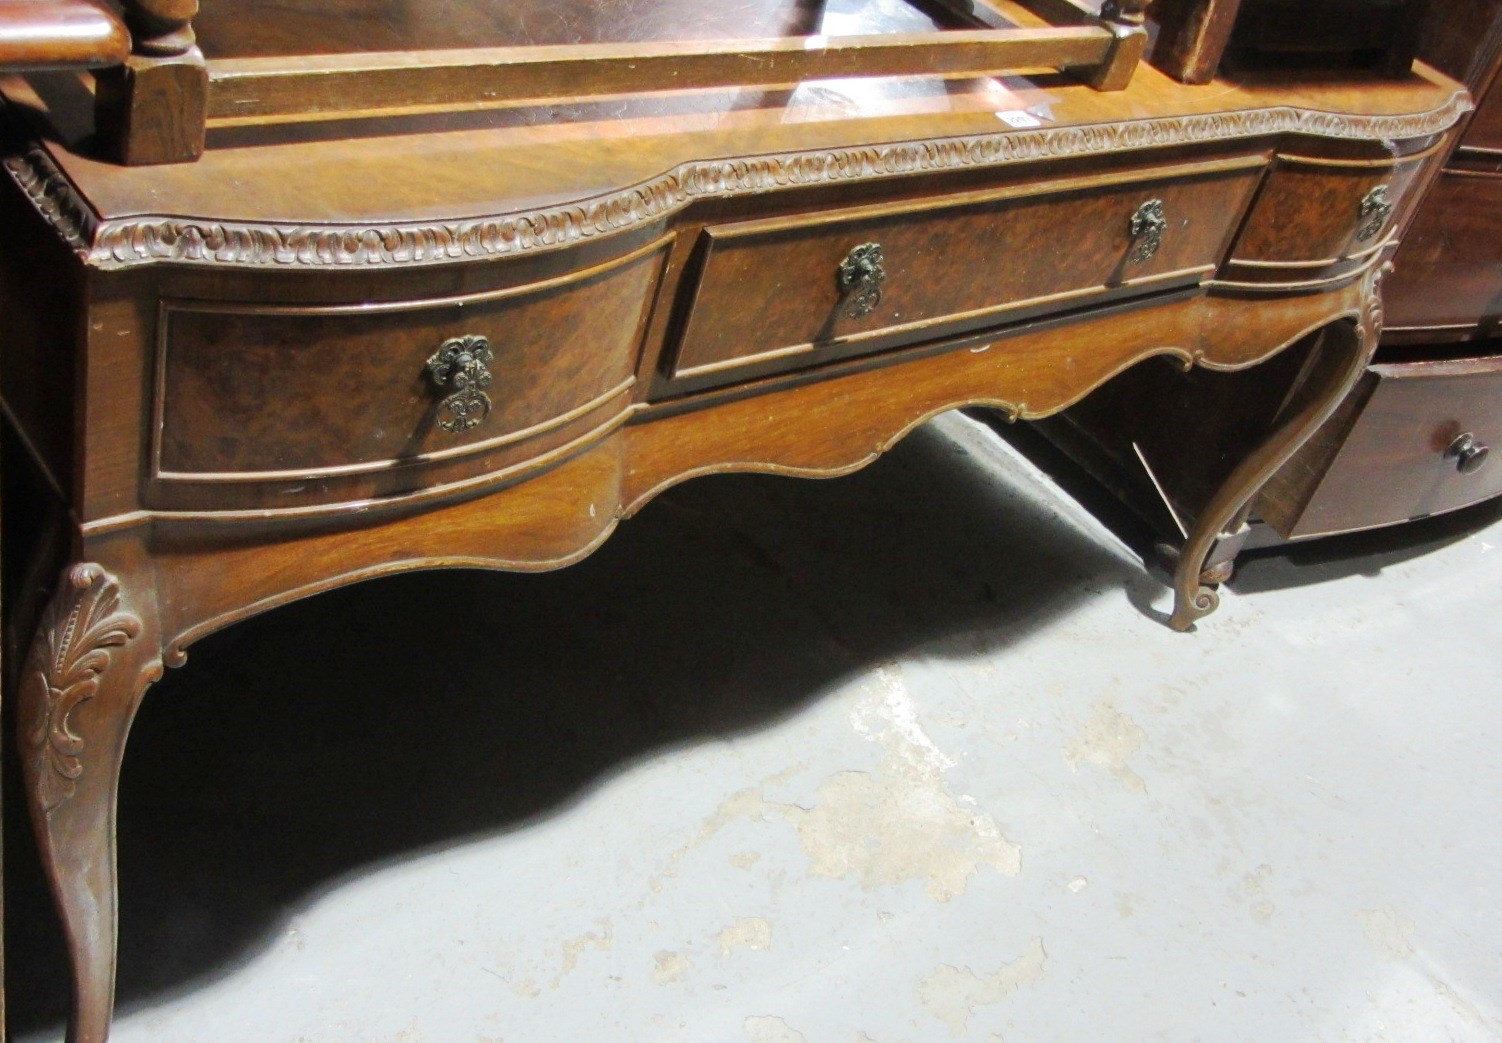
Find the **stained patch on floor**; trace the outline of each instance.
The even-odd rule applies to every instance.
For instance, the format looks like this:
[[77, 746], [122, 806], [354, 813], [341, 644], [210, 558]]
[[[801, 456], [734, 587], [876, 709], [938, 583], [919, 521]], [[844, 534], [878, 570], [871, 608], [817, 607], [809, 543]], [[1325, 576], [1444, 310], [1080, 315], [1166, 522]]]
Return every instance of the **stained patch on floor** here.
[[1142, 747], [1147, 737], [1146, 732], [1110, 700], [1102, 700], [1096, 704], [1092, 715], [1080, 731], [1063, 749], [1064, 760], [1077, 772], [1083, 763], [1105, 771], [1114, 777], [1131, 793], [1147, 794], [1146, 782], [1130, 767], [1130, 760]]
[[766, 1016], [753, 1016], [745, 1019], [744, 1026], [748, 1043], [807, 1043], [806, 1037], [800, 1032], [793, 1029], [780, 1017]]
[[976, 1009], [1001, 1003], [1020, 988], [1040, 982], [1046, 973], [1047, 955], [1041, 938], [1034, 938], [1019, 958], [990, 973], [978, 974], [969, 967], [940, 966], [918, 984], [918, 992], [924, 1008], [935, 1017], [946, 1024], [956, 1038], [964, 1037]]
[[688, 958], [681, 953], [669, 951], [662, 951], [655, 954], [652, 976], [653, 982], [658, 985], [665, 985], [681, 981], [692, 969], [692, 965]]
[[967, 799], [953, 797], [933, 778], [914, 778], [902, 770], [895, 773], [842, 772], [821, 783], [811, 808], [780, 804], [776, 809], [796, 830], [813, 876], [854, 879], [866, 891], [921, 880], [926, 894], [936, 902], [947, 902], [965, 891], [971, 878], [984, 866], [1010, 877], [1021, 872], [1022, 849], [1002, 836], [996, 822]]
[[1365, 935], [1374, 949], [1386, 958], [1393, 960], [1405, 960], [1415, 955], [1411, 940], [1417, 927], [1413, 921], [1399, 914], [1389, 907], [1375, 909], [1363, 909], [1357, 914]]
[[772, 926], [765, 919], [758, 917], [737, 917], [733, 924], [719, 932], [717, 939], [721, 956], [727, 956], [739, 949], [745, 949], [756, 952], [763, 952], [772, 948], [773, 938]]
[[558, 973], [551, 983], [551, 988], [558, 988], [563, 979], [577, 968], [582, 954], [587, 950], [605, 951], [610, 949], [613, 943], [613, 928], [610, 918], [605, 918], [598, 922], [598, 930], [590, 931], [565, 941], [561, 947], [562, 958]]

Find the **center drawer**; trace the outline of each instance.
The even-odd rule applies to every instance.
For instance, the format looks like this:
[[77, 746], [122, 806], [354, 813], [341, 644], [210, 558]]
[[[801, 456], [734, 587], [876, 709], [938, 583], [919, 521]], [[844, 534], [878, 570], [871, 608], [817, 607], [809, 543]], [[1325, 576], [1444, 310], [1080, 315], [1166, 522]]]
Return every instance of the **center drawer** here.
[[1190, 281], [1216, 270], [1257, 184], [1265, 160], [1256, 156], [1076, 178], [800, 217], [763, 220], [705, 228], [699, 247], [699, 267], [675, 360], [673, 378], [699, 385], [719, 383], [861, 354], [1044, 312], [1065, 310], [1099, 299]]

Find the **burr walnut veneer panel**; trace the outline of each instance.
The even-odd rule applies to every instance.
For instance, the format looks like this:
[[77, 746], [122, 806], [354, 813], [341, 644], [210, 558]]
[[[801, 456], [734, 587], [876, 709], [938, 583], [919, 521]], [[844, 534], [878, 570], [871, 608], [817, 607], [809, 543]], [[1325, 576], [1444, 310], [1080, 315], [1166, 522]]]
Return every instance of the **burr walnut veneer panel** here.
[[[283, 505], [405, 491], [470, 477], [516, 461], [518, 451], [529, 456], [625, 414], [648, 313], [665, 255], [665, 244], [653, 244], [610, 262], [535, 284], [437, 299], [321, 305], [277, 305], [168, 299], [161, 307], [152, 502], [215, 502], [216, 488], [227, 484], [281, 488]], [[430, 361], [445, 345], [465, 338], [481, 338], [490, 383], [478, 390], [491, 405], [488, 414], [461, 431], [445, 405], [451, 391], [430, 373]], [[309, 394], [320, 387], [337, 393]]]
[[1428, 152], [1396, 163], [1382, 160], [1341, 161], [1281, 155], [1254, 204], [1246, 226], [1231, 253], [1236, 262], [1314, 266], [1330, 264], [1369, 252], [1380, 245], [1403, 207], [1404, 201], [1432, 154]]
[[[1257, 156], [1040, 183], [994, 192], [976, 192], [949, 198], [707, 228], [702, 236], [702, 267], [676, 361], [675, 376], [738, 379], [744, 366], [761, 363], [759, 371], [800, 367], [958, 328], [1005, 321], [1021, 312], [1056, 311], [1085, 304], [1112, 291], [1142, 292], [1205, 276], [1217, 267], [1265, 162]], [[881, 248], [883, 268], [876, 298], [863, 304], [858, 290], [840, 285], [841, 262], [867, 243]]]

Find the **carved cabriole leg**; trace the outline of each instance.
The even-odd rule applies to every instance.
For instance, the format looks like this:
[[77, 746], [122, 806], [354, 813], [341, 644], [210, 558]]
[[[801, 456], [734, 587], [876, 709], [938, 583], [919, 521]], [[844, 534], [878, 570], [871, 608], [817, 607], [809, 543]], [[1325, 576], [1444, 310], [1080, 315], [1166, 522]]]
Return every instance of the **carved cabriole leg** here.
[[1190, 631], [1197, 620], [1213, 612], [1219, 605], [1219, 594], [1203, 581], [1207, 562], [1218, 541], [1233, 537], [1251, 499], [1329, 417], [1350, 392], [1365, 369], [1381, 333], [1382, 313], [1379, 285], [1386, 268], [1378, 266], [1365, 276], [1363, 314], [1358, 322], [1339, 322], [1327, 332], [1319, 345], [1299, 400], [1271, 436], [1235, 468], [1196, 520], [1180, 556], [1174, 578], [1175, 606], [1169, 625], [1178, 631]]
[[85, 562], [67, 569], [40, 622], [18, 686], [18, 739], [28, 799], [44, 867], [56, 899], [73, 967], [75, 996], [68, 1043], [102, 1043], [107, 1038], [113, 1003], [116, 951], [115, 815], [119, 772], [126, 736], [144, 690], [162, 675], [161, 646], [152, 616], [122, 590], [119, 580], [99, 565]]

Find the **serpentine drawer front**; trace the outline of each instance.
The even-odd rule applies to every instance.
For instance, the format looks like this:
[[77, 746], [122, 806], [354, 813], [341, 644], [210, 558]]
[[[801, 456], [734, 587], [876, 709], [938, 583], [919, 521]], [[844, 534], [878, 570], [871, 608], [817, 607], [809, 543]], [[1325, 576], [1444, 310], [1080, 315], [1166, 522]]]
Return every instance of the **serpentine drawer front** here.
[[588, 270], [521, 287], [429, 300], [340, 305], [268, 305], [166, 300], [160, 318], [152, 502], [163, 506], [257, 506], [256, 493], [277, 493], [277, 507], [384, 496], [483, 476], [562, 447], [624, 415], [648, 309], [664, 260], [664, 244], [656, 244]]
[[1482, 358], [1458, 361], [1372, 365], [1352, 397], [1361, 412], [1290, 535], [1300, 537], [1393, 523], [1468, 506], [1502, 493], [1502, 460], [1491, 459], [1491, 449], [1502, 445], [1502, 358]]
[[1289, 265], [1304, 269], [1333, 265], [1351, 258], [1363, 256], [1380, 247], [1389, 235], [1408, 195], [1432, 151], [1396, 161], [1309, 159], [1293, 156], [1279, 156], [1255, 203], [1233, 251], [1233, 261], [1257, 265]]
[[706, 228], [700, 246], [700, 271], [678, 350], [673, 377], [697, 385], [726, 382], [874, 351], [1036, 314], [1071, 309], [1103, 298], [1197, 281], [1218, 267], [1266, 161], [1255, 156], [1071, 179], [917, 201]]

